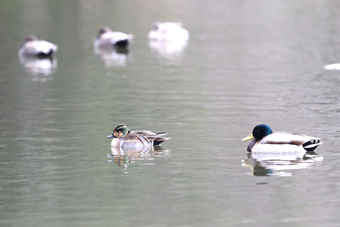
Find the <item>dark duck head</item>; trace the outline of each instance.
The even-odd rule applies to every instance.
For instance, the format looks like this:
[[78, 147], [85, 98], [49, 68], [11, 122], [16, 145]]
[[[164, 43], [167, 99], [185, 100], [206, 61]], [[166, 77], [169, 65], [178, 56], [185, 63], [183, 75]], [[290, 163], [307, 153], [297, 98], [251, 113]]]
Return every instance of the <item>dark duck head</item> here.
[[259, 124], [254, 128], [252, 133], [247, 137], [243, 138], [242, 141], [252, 140], [255, 139], [255, 141], [259, 141], [260, 140], [266, 136], [272, 134], [273, 132], [271, 128], [268, 125], [264, 124]]

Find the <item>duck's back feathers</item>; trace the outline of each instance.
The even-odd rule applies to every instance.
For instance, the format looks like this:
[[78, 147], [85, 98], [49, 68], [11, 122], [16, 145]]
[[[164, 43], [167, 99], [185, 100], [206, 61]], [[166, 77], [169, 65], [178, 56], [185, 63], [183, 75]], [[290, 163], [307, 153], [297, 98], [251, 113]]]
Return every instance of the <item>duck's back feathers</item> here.
[[266, 136], [262, 139], [258, 141], [252, 141], [249, 145], [248, 149], [252, 151], [258, 152], [260, 151], [265, 152], [266, 150], [271, 151], [278, 151], [276, 152], [285, 151], [294, 151], [298, 152], [313, 151], [317, 146], [321, 144], [321, 140], [318, 138], [303, 135], [287, 133], [277, 132]]
[[142, 136], [146, 137], [151, 143], [152, 141], [154, 145], [158, 145], [165, 141], [169, 139], [170, 138], [162, 137], [166, 135], [166, 132], [156, 133], [154, 133], [150, 131], [134, 131], [134, 133], [135, 133]]
[[266, 136], [261, 140], [260, 141], [261, 144], [290, 144], [299, 146], [310, 140], [315, 139], [314, 137], [296, 134], [289, 133], [283, 132], [277, 132]]

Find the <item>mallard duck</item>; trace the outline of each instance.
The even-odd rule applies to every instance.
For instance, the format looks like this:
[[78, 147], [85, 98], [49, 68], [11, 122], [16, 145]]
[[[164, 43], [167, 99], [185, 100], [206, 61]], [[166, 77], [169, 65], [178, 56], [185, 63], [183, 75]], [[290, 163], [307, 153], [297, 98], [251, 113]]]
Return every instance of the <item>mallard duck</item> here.
[[135, 36], [131, 34], [127, 34], [122, 32], [113, 31], [108, 27], [106, 26], [101, 28], [98, 32], [98, 34], [94, 42], [95, 47], [102, 48], [106, 48], [123, 47], [127, 47], [134, 37]]
[[155, 22], [152, 29], [148, 34], [148, 38], [151, 40], [189, 40], [189, 32], [185, 29], [182, 27], [182, 23], [178, 22], [165, 22], [163, 23], [159, 22]]
[[50, 42], [43, 40], [38, 40], [37, 36], [31, 35], [27, 37], [26, 38], [24, 44], [20, 47], [19, 52], [18, 51], [19, 56], [32, 57], [42, 57], [40, 58], [48, 57], [52, 57], [57, 51], [57, 45], [54, 44]]
[[154, 133], [150, 131], [130, 131], [128, 127], [126, 125], [122, 124], [120, 125], [119, 125], [114, 129], [112, 134], [106, 137], [107, 138], [113, 138], [111, 144], [112, 147], [138, 147], [136, 148], [148, 146], [158, 145], [165, 141], [169, 139], [169, 138], [162, 137], [167, 134], [164, 132], [158, 133]]
[[253, 140], [249, 144], [247, 150], [249, 152], [302, 152], [313, 151], [322, 143], [319, 138], [308, 136], [283, 132], [279, 132], [273, 133], [272, 129], [267, 125], [261, 124], [256, 126], [251, 134], [247, 137], [242, 139], [242, 141]]

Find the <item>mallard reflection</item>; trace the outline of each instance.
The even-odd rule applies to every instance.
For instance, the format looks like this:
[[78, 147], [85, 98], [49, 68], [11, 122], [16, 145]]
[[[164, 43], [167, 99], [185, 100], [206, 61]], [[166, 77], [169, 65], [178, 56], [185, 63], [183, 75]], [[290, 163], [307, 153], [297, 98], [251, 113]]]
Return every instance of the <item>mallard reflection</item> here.
[[312, 167], [320, 164], [323, 160], [323, 156], [317, 154], [313, 151], [309, 151], [304, 153], [299, 152], [261, 153], [247, 153], [247, 159], [242, 160], [242, 166], [246, 167], [250, 167], [252, 171], [250, 175], [257, 176], [274, 176], [272, 175], [281, 176], [292, 176], [291, 172], [287, 171], [288, 170], [301, 169], [312, 168]]

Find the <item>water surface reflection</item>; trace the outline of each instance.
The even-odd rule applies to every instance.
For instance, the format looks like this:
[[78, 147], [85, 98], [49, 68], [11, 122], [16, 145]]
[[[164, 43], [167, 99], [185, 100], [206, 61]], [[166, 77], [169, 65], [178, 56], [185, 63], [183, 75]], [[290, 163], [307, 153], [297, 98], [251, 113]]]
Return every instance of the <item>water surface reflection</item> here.
[[50, 75], [56, 71], [57, 67], [57, 60], [55, 57], [43, 58], [33, 57], [29, 57], [22, 55], [18, 55], [19, 60], [20, 64], [24, 67], [27, 72], [33, 75], [42, 75], [46, 76]]
[[126, 65], [128, 61], [128, 56], [129, 50], [126, 48], [122, 47], [118, 47], [102, 48], [96, 45], [94, 45], [94, 54], [100, 58], [100, 60], [102, 60], [106, 66], [126, 66]]
[[144, 147], [139, 150], [135, 149], [132, 147], [115, 147], [111, 146], [111, 154], [108, 154], [107, 157], [113, 160], [108, 160], [109, 162], [113, 162], [117, 165], [124, 168], [123, 174], [124, 173], [129, 173], [127, 170], [129, 166], [137, 161], [153, 160], [155, 156], [156, 157], [161, 157], [168, 156], [170, 151], [166, 149], [161, 146], [145, 147]]
[[179, 62], [180, 59], [187, 45], [187, 40], [150, 40], [149, 42], [149, 46], [151, 50], [155, 57], [160, 59], [163, 60], [175, 63]]
[[304, 153], [296, 152], [265, 153], [248, 153], [247, 158], [242, 160], [242, 166], [246, 167], [250, 167], [251, 170], [250, 175], [257, 176], [292, 176], [292, 174], [289, 170], [303, 169], [312, 168], [313, 166], [320, 165], [323, 160], [323, 156], [317, 154], [313, 151]]

